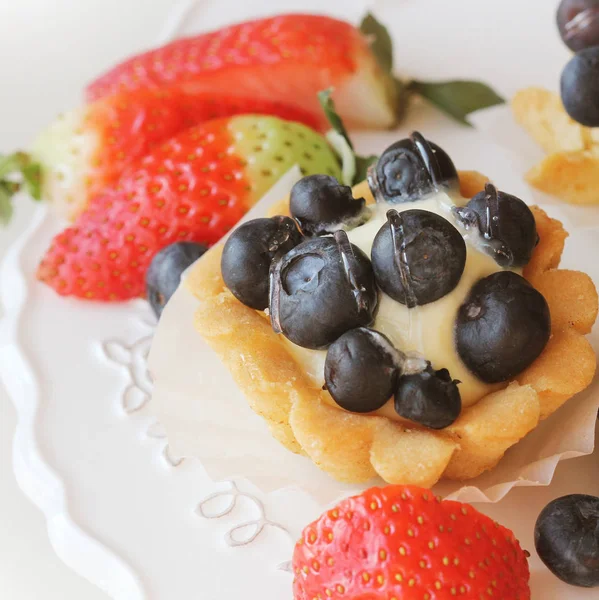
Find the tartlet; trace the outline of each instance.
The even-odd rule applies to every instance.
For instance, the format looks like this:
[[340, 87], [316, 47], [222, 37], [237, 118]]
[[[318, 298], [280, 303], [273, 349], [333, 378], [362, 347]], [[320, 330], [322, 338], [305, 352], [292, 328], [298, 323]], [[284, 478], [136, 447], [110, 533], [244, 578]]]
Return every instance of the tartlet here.
[[[387, 482], [431, 486], [442, 478], [465, 480], [475, 477], [496, 465], [509, 447], [515, 444], [570, 398], [590, 384], [595, 373], [596, 359], [592, 348], [584, 336], [590, 332], [597, 315], [597, 293], [591, 280], [585, 273], [557, 269], [567, 235], [561, 224], [536, 206], [531, 208], [540, 240], [523, 272], [524, 277], [543, 294], [550, 308], [552, 333], [545, 349], [532, 365], [514, 379], [463, 410], [456, 422], [441, 430], [432, 430], [407, 421], [402, 422], [385, 417], [350, 413], [336, 406], [329, 393], [310, 378], [279, 335], [274, 332], [266, 315], [243, 304], [226, 288], [221, 272], [222, 244], [213, 247], [193, 268], [185, 283], [200, 302], [195, 317], [195, 327], [226, 365], [254, 411], [265, 419], [273, 436], [289, 450], [306, 456], [340, 482], [364, 482], [378, 475]], [[477, 172], [463, 171], [459, 173], [460, 193], [465, 198], [470, 198], [485, 187], [487, 178]], [[354, 187], [354, 198], [364, 197], [368, 205], [375, 202], [367, 182]], [[270, 210], [270, 215], [289, 215], [289, 197]]]

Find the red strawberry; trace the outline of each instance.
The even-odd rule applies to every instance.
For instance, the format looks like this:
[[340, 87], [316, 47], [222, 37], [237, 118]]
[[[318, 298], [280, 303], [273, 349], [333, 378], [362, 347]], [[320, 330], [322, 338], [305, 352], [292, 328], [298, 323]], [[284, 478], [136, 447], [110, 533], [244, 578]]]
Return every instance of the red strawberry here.
[[390, 75], [380, 68], [364, 35], [349, 23], [318, 15], [288, 14], [238, 24], [208, 33], [175, 41], [161, 48], [133, 57], [114, 68], [94, 82], [87, 89], [87, 97], [93, 100], [124, 89], [155, 88], [167, 86], [176, 86], [192, 94], [217, 91], [266, 99], [273, 99], [307, 110], [318, 119], [323, 119], [316, 97], [317, 91], [333, 86], [339, 112], [349, 126], [384, 128], [392, 126], [396, 122], [397, 89]]
[[86, 206], [89, 199], [117, 181], [126, 166], [148, 153], [158, 144], [192, 125], [211, 119], [245, 113], [270, 114], [289, 120], [302, 122], [310, 126], [318, 126], [318, 121], [305, 111], [266, 99], [248, 99], [228, 95], [205, 93], [191, 96], [175, 89], [167, 90], [141, 89], [104, 98], [61, 117], [40, 136], [32, 153], [33, 157], [42, 167], [43, 194], [61, 214], [73, 220]]
[[213, 244], [294, 164], [299, 164], [307, 174], [328, 173], [340, 178], [340, 167], [336, 156], [322, 136], [303, 125], [269, 117], [248, 115], [210, 121], [186, 130], [163, 144], [124, 172], [115, 189], [96, 196], [74, 225], [56, 237], [39, 267], [38, 276], [61, 294], [101, 300], [123, 300], [143, 295], [145, 271], [155, 253], [172, 242], [185, 240]]
[[472, 600], [530, 600], [529, 571], [526, 556], [512, 532], [467, 505], [452, 501], [442, 501], [427, 490], [411, 486], [389, 486], [384, 488], [373, 488], [358, 496], [345, 500], [306, 528], [296, 546], [293, 559], [295, 600], [335, 599], [362, 600], [452, 600], [457, 597]]

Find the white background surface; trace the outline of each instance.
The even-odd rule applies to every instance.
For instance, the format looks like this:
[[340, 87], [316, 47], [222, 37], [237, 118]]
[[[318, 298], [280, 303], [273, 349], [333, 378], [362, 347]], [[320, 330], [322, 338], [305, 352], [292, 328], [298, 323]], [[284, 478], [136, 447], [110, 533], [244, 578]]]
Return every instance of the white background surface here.
[[[153, 42], [162, 26], [164, 17], [173, 6], [173, 0], [25, 0], [0, 0], [0, 55], [2, 62], [2, 78], [0, 98], [0, 154], [26, 146], [36, 132], [61, 111], [76, 104], [83, 86], [88, 80], [120, 58]], [[17, 487], [11, 464], [11, 446], [15, 423], [15, 412], [0, 384], [0, 599], [9, 600], [105, 600], [106, 596], [95, 587], [72, 572], [55, 556], [48, 541], [43, 516], [25, 497]], [[28, 215], [21, 215], [21, 219], [6, 230], [0, 229], [0, 257], [22, 227]]]

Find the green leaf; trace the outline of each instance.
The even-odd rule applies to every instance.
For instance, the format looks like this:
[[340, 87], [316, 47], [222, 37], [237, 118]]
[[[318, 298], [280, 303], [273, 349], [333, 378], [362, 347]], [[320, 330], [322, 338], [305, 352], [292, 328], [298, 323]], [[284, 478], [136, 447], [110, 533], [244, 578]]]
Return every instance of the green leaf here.
[[393, 66], [393, 44], [392, 39], [385, 26], [380, 23], [371, 13], [367, 13], [360, 24], [360, 30], [369, 40], [370, 46], [373, 53], [382, 70], [386, 73], [391, 73]]
[[13, 209], [11, 200], [12, 194], [4, 185], [0, 184], [0, 224], [5, 225], [9, 223], [13, 213]]
[[382, 71], [391, 78], [389, 82], [391, 96], [395, 105], [395, 111], [397, 122], [401, 121], [405, 113], [411, 95], [409, 89], [397, 78], [393, 76], [393, 41], [386, 27], [375, 18], [371, 13], [367, 13], [360, 24], [360, 30], [367, 38], [372, 52]]
[[471, 126], [466, 116], [475, 111], [504, 103], [504, 99], [488, 86], [480, 82], [455, 80], [444, 82], [429, 82], [413, 81], [408, 85], [409, 89], [426, 99], [450, 116], [462, 124]]
[[23, 179], [27, 192], [34, 200], [39, 201], [41, 200], [41, 168], [39, 164], [35, 163], [29, 163], [23, 167], [21, 171]]
[[346, 129], [340, 116], [337, 114], [335, 106], [331, 96], [332, 94], [333, 88], [329, 88], [318, 92], [318, 98], [326, 116], [332, 128], [343, 137], [351, 149], [353, 149], [353, 145]]
[[12, 197], [24, 187], [27, 192], [34, 200], [41, 200], [41, 177], [42, 173], [40, 165], [32, 161], [31, 157], [27, 154], [22, 152], [17, 152], [6, 156], [0, 154], [0, 224], [6, 225], [9, 221], [13, 214]]
[[369, 167], [375, 163], [376, 163], [379, 157], [376, 155], [369, 155], [371, 156], [364, 157], [356, 156], [356, 169], [354, 177], [354, 183], [360, 182], [366, 179], [367, 172]]
[[0, 179], [20, 171], [22, 163], [22, 160], [19, 153], [15, 153], [7, 156], [3, 155], [0, 155]]

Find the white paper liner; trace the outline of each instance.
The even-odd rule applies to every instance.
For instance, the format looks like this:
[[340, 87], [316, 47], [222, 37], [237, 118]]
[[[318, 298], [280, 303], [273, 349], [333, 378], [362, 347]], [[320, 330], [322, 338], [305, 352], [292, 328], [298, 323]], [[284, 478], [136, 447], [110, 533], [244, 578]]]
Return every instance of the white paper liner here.
[[[245, 478], [266, 492], [289, 487], [296, 487], [311, 494], [323, 506], [365, 486], [348, 486], [337, 482], [317, 468], [309, 459], [292, 454], [272, 438], [264, 421], [252, 411], [226, 368], [193, 327], [193, 315], [198, 302], [185, 285], [181, 285], [162, 314], [150, 357], [150, 368], [155, 380], [153, 408], [167, 430], [170, 444], [176, 455], [199, 458], [210, 476], [216, 480]], [[466, 483], [441, 482], [437, 488], [442, 495], [468, 502], [496, 502], [515, 486], [549, 485], [558, 461], [592, 453], [594, 445], [594, 433], [599, 403], [599, 381], [596, 380], [588, 389], [570, 401], [509, 451], [499, 465], [492, 471]], [[544, 206], [553, 217], [563, 220], [570, 234], [561, 266], [586, 271], [599, 283], [599, 265], [595, 257], [599, 255], [599, 227], [575, 227], [569, 214], [561, 205]], [[292, 170], [247, 215], [246, 220], [265, 213], [268, 207], [282, 198], [299, 176], [298, 170]], [[596, 327], [589, 339], [597, 352], [599, 346], [599, 331]]]

